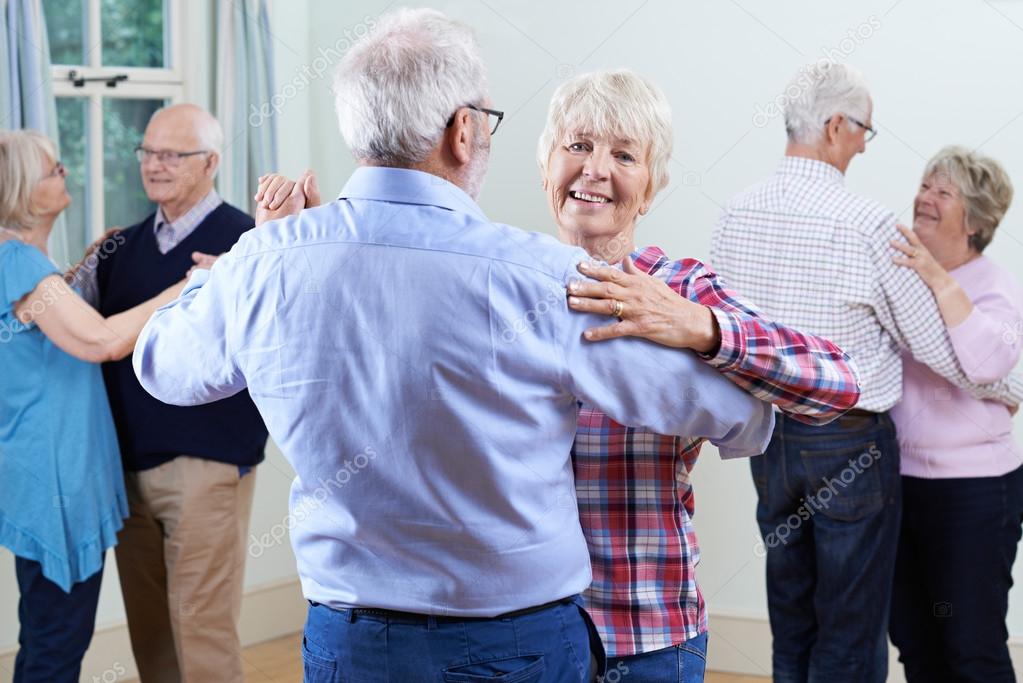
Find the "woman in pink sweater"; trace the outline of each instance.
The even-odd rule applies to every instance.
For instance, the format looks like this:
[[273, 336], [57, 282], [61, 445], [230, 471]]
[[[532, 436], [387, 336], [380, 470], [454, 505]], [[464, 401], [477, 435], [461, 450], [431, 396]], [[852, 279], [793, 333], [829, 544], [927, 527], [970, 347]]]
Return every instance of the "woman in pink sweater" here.
[[[999, 402], [979, 398], [955, 387], [904, 353], [903, 399], [892, 411], [901, 447], [904, 508], [896, 567], [890, 630], [909, 682], [978, 681], [989, 683], [1015, 680], [1007, 646], [1006, 616], [1012, 569], [1023, 520], [1023, 459], [1012, 435], [1012, 409]], [[990, 383], [1011, 374], [1019, 357], [1023, 332], [1023, 296], [1017, 279], [982, 254], [1011, 201], [1013, 190], [1007, 174], [996, 161], [959, 147], [946, 147], [928, 162], [914, 203], [913, 230], [900, 226], [909, 244], [892, 243], [901, 252], [894, 261], [916, 270], [933, 291], [964, 373], [976, 383]]]

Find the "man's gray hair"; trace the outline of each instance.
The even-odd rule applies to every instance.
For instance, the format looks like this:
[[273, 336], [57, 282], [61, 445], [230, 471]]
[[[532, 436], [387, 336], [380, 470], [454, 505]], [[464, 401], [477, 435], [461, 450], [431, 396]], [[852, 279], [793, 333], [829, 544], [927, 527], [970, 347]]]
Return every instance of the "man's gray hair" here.
[[391, 166], [409, 166], [423, 161], [439, 141], [451, 116], [467, 104], [482, 106], [487, 96], [485, 67], [474, 36], [469, 28], [432, 9], [403, 9], [385, 15], [371, 32], [352, 46], [339, 65], [334, 80], [335, 107], [341, 133], [356, 159]]
[[[836, 114], [842, 114], [866, 123], [870, 106], [869, 89], [861, 73], [851, 66], [827, 61], [803, 67], [785, 90], [785, 125], [790, 141], [802, 144], [814, 144], [820, 141], [825, 129], [825, 123]], [[849, 126], [854, 129], [857, 125], [849, 121]]]

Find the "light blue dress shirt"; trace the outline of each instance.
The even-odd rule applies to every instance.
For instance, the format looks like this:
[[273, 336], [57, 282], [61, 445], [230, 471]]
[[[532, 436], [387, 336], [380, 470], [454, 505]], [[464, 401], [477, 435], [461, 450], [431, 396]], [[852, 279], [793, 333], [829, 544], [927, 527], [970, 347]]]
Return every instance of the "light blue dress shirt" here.
[[333, 607], [374, 607], [433, 614], [492, 616], [580, 593], [591, 581], [587, 546], [579, 525], [570, 456], [580, 400], [596, 406], [619, 421], [658, 433], [708, 436], [730, 457], [762, 453], [774, 424], [770, 407], [750, 397], [690, 353], [631, 338], [591, 344], [581, 337], [585, 328], [609, 323], [607, 318], [570, 312], [564, 290], [586, 253], [545, 236], [490, 222], [468, 194], [439, 177], [412, 170], [361, 167], [350, 179], [338, 201], [251, 230], [208, 273], [197, 272], [179, 300], [157, 311], [140, 335], [133, 362], [141, 383], [154, 397], [181, 406], [222, 399], [247, 387], [274, 438], [296, 471], [288, 523], [306, 598]]

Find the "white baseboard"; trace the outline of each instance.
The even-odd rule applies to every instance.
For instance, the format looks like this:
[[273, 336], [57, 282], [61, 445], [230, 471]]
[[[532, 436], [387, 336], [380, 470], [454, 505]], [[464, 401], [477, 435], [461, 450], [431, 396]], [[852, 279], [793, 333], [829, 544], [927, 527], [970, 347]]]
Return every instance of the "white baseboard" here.
[[[302, 631], [308, 604], [303, 598], [298, 578], [258, 586], [248, 590], [244, 596], [239, 631], [242, 644], [247, 646]], [[83, 661], [80, 683], [113, 683], [135, 678], [137, 671], [131, 651], [130, 642], [126, 623], [119, 623], [96, 630], [90, 647]], [[13, 672], [16, 647], [0, 652], [0, 683], [10, 683]]]
[[[709, 617], [708, 670], [769, 677], [771, 673], [771, 631], [767, 618], [732, 613], [712, 612]], [[889, 645], [889, 675], [886, 683], [905, 683], [902, 668], [898, 661], [896, 650]], [[1010, 654], [1016, 671], [1023, 672], [1023, 638], [1013, 637], [1009, 641]]]

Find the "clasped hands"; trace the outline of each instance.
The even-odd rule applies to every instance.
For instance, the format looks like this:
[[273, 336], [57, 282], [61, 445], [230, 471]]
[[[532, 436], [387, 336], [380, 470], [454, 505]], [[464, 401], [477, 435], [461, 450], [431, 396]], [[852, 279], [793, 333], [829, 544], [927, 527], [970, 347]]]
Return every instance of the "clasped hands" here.
[[[269, 221], [295, 214], [303, 209], [318, 206], [321, 200], [317, 182], [312, 170], [308, 170], [296, 181], [292, 181], [280, 174], [265, 174], [259, 177], [259, 186], [254, 198], [257, 204], [255, 222], [257, 226]], [[196, 269], [211, 268], [219, 257], [195, 251], [192, 255], [195, 264], [185, 276], [189, 278]]]

